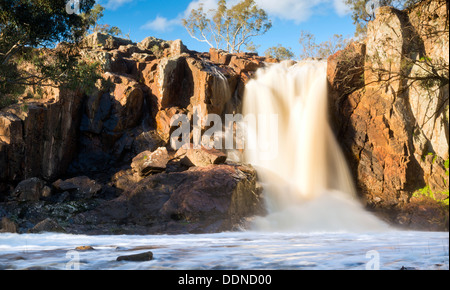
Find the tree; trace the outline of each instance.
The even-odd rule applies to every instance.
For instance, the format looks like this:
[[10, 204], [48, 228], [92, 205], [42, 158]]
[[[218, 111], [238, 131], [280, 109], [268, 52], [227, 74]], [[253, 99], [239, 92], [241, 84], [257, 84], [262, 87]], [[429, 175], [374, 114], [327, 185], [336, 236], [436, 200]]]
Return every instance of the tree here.
[[86, 32], [86, 34], [94, 33], [95, 32], [99, 32], [109, 34], [115, 36], [123, 35], [122, 34], [122, 32], [118, 27], [114, 26], [111, 27], [109, 24], [100, 24], [99, 21], [103, 16], [103, 11], [104, 13], [105, 8], [99, 4], [97, 4], [89, 11], [81, 14], [81, 16], [86, 23], [89, 27], [89, 28]]
[[275, 58], [281, 60], [288, 60], [294, 58], [295, 55], [294, 54], [291, 50], [291, 48], [288, 48], [284, 47], [280, 44], [276, 45], [278, 46], [274, 46], [269, 48], [265, 51], [265, 55], [266, 57]]
[[[92, 64], [81, 62], [75, 57], [75, 45], [83, 36], [89, 27], [80, 15], [67, 13], [66, 8], [66, 0], [0, 0], [0, 108], [9, 104], [19, 95], [23, 93], [26, 86], [52, 85], [56, 86], [64, 84], [68, 86], [77, 84], [81, 87], [86, 79], [86, 73], [91, 74], [94, 68]], [[80, 0], [80, 11], [87, 14], [94, 4], [96, 0]], [[46, 48], [53, 48], [59, 41], [67, 44], [64, 49], [56, 50], [51, 52]]]
[[209, 11], [205, 11], [201, 3], [198, 9], [193, 9], [188, 18], [182, 20], [183, 25], [187, 30], [191, 37], [201, 42], [207, 43], [208, 45], [219, 49], [224, 48], [231, 53], [241, 51], [241, 47], [247, 45], [253, 37], [264, 34], [271, 28], [272, 24], [266, 13], [263, 9], [259, 9], [254, 0], [243, 0], [230, 8], [228, 8], [226, 0], [219, 0], [217, 8]]
[[348, 44], [350, 42], [341, 35], [336, 34], [329, 38], [330, 39], [319, 44], [316, 43], [316, 40], [314, 35], [307, 31], [301, 31], [299, 41], [301, 48], [300, 59], [313, 58], [328, 58], [329, 56], [334, 54], [338, 51], [344, 49]]
[[352, 18], [356, 27], [355, 36], [360, 37], [365, 37], [367, 30], [367, 23], [375, 18], [375, 12], [378, 7], [385, 6], [391, 6], [401, 10], [410, 7], [415, 4], [423, 0], [345, 0], [345, 4], [351, 8], [352, 14]]

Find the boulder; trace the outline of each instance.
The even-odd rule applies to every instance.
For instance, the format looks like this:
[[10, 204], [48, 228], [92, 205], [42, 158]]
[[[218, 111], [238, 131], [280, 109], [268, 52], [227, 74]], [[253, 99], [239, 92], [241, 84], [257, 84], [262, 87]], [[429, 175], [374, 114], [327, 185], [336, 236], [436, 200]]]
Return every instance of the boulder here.
[[[22, 132], [23, 128], [22, 127], [22, 123], [20, 118], [13, 114], [8, 112], [0, 112], [0, 142], [7, 143], [5, 144], [17, 143], [21, 141], [23, 135]], [[10, 139], [13, 138], [13, 140]]]
[[116, 260], [117, 261], [125, 261], [140, 262], [151, 261], [153, 258], [153, 253], [150, 251], [148, 252], [138, 254], [130, 255], [119, 256]]
[[260, 64], [256, 61], [252, 59], [242, 58], [239, 57], [235, 55], [233, 57], [232, 55], [230, 62], [230, 66], [234, 69], [237, 74], [241, 74], [243, 72], [256, 71], [260, 66]]
[[38, 178], [30, 178], [19, 183], [15, 189], [13, 193], [20, 201], [37, 201], [45, 195], [48, 196], [48, 189], [45, 185], [44, 181]]
[[148, 151], [143, 152], [136, 156], [133, 160], [131, 165], [132, 169], [136, 172], [141, 176], [146, 176], [150, 174], [159, 173], [165, 170], [169, 159], [168, 151], [165, 147], [161, 147], [156, 150], [152, 152]]
[[187, 179], [177, 186], [177, 190], [172, 193], [159, 212], [164, 216], [169, 217], [175, 220], [192, 222], [198, 228], [195, 230], [204, 231], [212, 231], [231, 230], [238, 226], [245, 217], [254, 216], [263, 212], [262, 208], [260, 192], [256, 189], [256, 173], [253, 168], [244, 166], [211, 165], [204, 167], [193, 167], [186, 171], [179, 174], [185, 175]]
[[181, 161], [184, 165], [191, 166], [196, 166], [201, 167], [208, 166], [214, 164], [221, 164], [225, 163], [227, 159], [227, 155], [221, 151], [213, 148], [209, 149], [203, 146], [199, 149], [194, 149], [191, 143], [189, 149], [184, 149], [182, 148], [177, 151], [176, 155], [180, 156], [185, 154], [185, 156]]
[[169, 47], [170, 52], [170, 56], [176, 56], [189, 52], [185, 45], [184, 45], [180, 39], [178, 39], [171, 42], [170, 43], [170, 49]]
[[60, 179], [56, 181], [52, 184], [54, 188], [58, 191], [63, 192], [70, 192], [74, 194], [76, 198], [89, 199], [93, 197], [97, 194], [102, 191], [102, 185], [91, 179], [85, 176], [80, 176], [64, 180], [64, 181]]
[[210, 60], [214, 63], [222, 65], [229, 65], [231, 58], [233, 55], [229, 53], [222, 50], [214, 49], [216, 48], [211, 48], [209, 52], [210, 54]]
[[137, 47], [142, 50], [151, 50], [157, 47], [158, 49], [162, 49], [169, 48], [170, 46], [169, 42], [164, 40], [153, 37], [146, 37], [146, 38], [141, 41], [142, 42], [137, 43]]
[[[126, 191], [119, 197], [106, 203], [100, 207], [92, 211], [80, 214], [74, 218], [74, 228], [89, 224], [95, 224], [113, 227], [120, 225], [123, 229], [120, 233], [128, 233], [127, 227], [131, 228], [131, 233], [135, 232], [138, 227], [143, 234], [202, 232], [217, 232], [236, 229], [246, 217], [264, 213], [264, 205], [260, 189], [256, 184], [256, 171], [250, 166], [211, 165], [206, 167], [192, 167], [187, 171], [168, 173], [163, 173], [147, 176]], [[101, 233], [100, 227], [96, 233]]]
[[152, 52], [155, 56], [159, 58], [164, 57], [175, 57], [189, 51], [184, 45], [181, 40], [167, 41], [153, 37], [148, 37], [143, 40], [136, 45], [142, 50], [147, 50]]

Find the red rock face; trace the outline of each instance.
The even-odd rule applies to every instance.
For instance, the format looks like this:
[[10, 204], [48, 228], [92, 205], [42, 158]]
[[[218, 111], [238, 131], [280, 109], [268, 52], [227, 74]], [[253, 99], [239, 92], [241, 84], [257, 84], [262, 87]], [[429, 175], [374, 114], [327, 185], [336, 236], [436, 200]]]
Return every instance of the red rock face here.
[[20, 105], [11, 106], [0, 113], [0, 131], [2, 136], [0, 140], [0, 157], [3, 153], [4, 158], [0, 166], [0, 177], [8, 181], [18, 181], [36, 176], [51, 179], [56, 177], [67, 169], [76, 153], [77, 134], [80, 122], [82, 97], [77, 93], [62, 91], [56, 95], [57, 100], [50, 102], [38, 102], [27, 104], [24, 110]]
[[[431, 228], [444, 227], [446, 215], [448, 221], [448, 209], [433, 217], [421, 214], [418, 210], [416, 194], [425, 188], [429, 188], [435, 195], [431, 212], [436, 213], [440, 203], [447, 197], [436, 197], [446, 191], [448, 196], [448, 178], [444, 164], [448, 157], [448, 135], [439, 128], [448, 128], [448, 86], [439, 87], [426, 91], [419, 85], [408, 80], [408, 76], [413, 78], [418, 75], [421, 68], [413, 65], [407, 76], [401, 69], [404, 60], [416, 53], [426, 55], [433, 59], [440, 59], [429, 47], [430, 35], [415, 35], [413, 31], [422, 31], [419, 21], [415, 19], [420, 15], [427, 18], [428, 13], [433, 13], [433, 23], [437, 29], [440, 21], [445, 21], [445, 1], [429, 1], [417, 6], [410, 13], [385, 7], [379, 10], [375, 21], [369, 23], [368, 34], [365, 44], [352, 44], [328, 59], [328, 73], [331, 119], [337, 136], [347, 156], [361, 194], [365, 199], [370, 207], [381, 209], [393, 209], [410, 214], [401, 213], [388, 218], [403, 225], [414, 224], [419, 220], [422, 230], [427, 222]], [[448, 51], [448, 36], [442, 35], [440, 40], [433, 40], [446, 45], [439, 48]], [[443, 100], [447, 102], [447, 111], [435, 106]], [[422, 121], [426, 114], [430, 116], [429, 123]], [[421, 41], [427, 45], [421, 46]]]
[[[85, 39], [79, 55], [86, 60], [100, 62], [102, 79], [90, 92], [61, 92], [47, 88], [52, 93], [38, 101], [25, 101], [0, 112], [0, 202], [6, 199], [13, 201], [8, 208], [15, 212], [20, 206], [20, 198], [38, 203], [44, 200], [56, 207], [64, 207], [66, 202], [79, 203], [81, 208], [64, 216], [55, 216], [45, 208], [36, 206], [22, 224], [37, 224], [47, 216], [57, 223], [76, 217], [74, 232], [82, 232], [91, 227], [85, 220], [95, 223], [101, 220], [111, 227], [128, 224], [132, 234], [138, 225], [146, 233], [163, 232], [211, 232], [233, 228], [244, 219], [263, 209], [263, 203], [256, 185], [256, 174], [252, 168], [224, 165], [227, 156], [218, 150], [194, 149], [185, 152], [183, 161], [172, 158], [174, 153], [166, 150], [171, 132], [176, 129], [170, 122], [174, 114], [185, 114], [192, 124], [194, 112], [202, 119], [209, 114], [239, 113], [246, 83], [251, 79], [255, 70], [274, 60], [243, 53], [233, 55], [212, 49], [209, 54], [190, 51], [179, 41], [165, 41], [150, 37], [138, 44], [97, 33]], [[12, 191], [21, 180], [37, 176], [40, 180], [38, 189], [22, 190], [24, 194], [13, 195]], [[74, 214], [91, 209], [98, 203], [102, 206], [85, 216]], [[160, 147], [165, 153], [153, 158]], [[18, 231], [25, 231], [19, 226]], [[65, 177], [68, 172], [71, 178]]]

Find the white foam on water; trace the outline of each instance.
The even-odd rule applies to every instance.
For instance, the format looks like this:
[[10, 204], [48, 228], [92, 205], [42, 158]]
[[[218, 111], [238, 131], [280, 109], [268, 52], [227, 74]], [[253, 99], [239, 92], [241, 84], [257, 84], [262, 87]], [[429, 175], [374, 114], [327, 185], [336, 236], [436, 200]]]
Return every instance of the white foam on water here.
[[[353, 269], [364, 270], [372, 260], [368, 253], [378, 252], [380, 269], [392, 269], [397, 270], [403, 267], [419, 269], [449, 269], [448, 258], [448, 233], [394, 231], [387, 233], [345, 233], [321, 232], [312, 233], [251, 231], [245, 232], [194, 235], [158, 236], [90, 236], [46, 233], [42, 234], [0, 234], [0, 269], [65, 269], [73, 265], [75, 255], [80, 270], [111, 269], [123, 270], [142, 269], [154, 270], [163, 269], [192, 270], [243, 269], [248, 270], [271, 269]], [[116, 262], [118, 256], [141, 253], [152, 250], [155, 259], [147, 262]], [[74, 251], [77, 246], [91, 246], [96, 250], [90, 251]]]

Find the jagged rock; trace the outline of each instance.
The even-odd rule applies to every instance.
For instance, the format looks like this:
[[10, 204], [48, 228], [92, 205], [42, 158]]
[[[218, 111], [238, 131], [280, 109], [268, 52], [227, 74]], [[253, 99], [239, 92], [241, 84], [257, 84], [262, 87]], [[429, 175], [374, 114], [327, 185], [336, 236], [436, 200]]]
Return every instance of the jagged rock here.
[[170, 44], [170, 56], [177, 56], [187, 52], [189, 51], [180, 39], [178, 39], [173, 41]]
[[85, 37], [81, 42], [81, 47], [83, 48], [96, 49], [108, 49], [106, 50], [117, 49], [122, 45], [126, 45], [133, 44], [131, 40], [124, 39], [112, 36], [108, 34], [97, 32], [95, 32]]
[[230, 62], [233, 55], [229, 53], [222, 50], [214, 49], [216, 48], [211, 48], [209, 52], [210, 54], [210, 60], [215, 63], [223, 65], [229, 65]]
[[167, 41], [153, 37], [148, 37], [143, 40], [136, 45], [141, 49], [150, 51], [159, 58], [164, 56], [165, 57], [175, 57], [180, 55], [188, 51], [184, 45], [181, 40]]
[[232, 56], [230, 62], [230, 66], [235, 70], [237, 74], [241, 74], [243, 72], [256, 71], [260, 66], [259, 62], [256, 61], [252, 59], [242, 58], [241, 58], [237, 56]]
[[169, 42], [168, 42], [164, 40], [153, 37], [147, 37], [136, 45], [142, 50], [151, 50], [156, 47], [159, 49], [169, 48], [170, 46]]
[[146, 53], [133, 53], [131, 56], [131, 58], [138, 62], [149, 62], [154, 60], [157, 58], [154, 55]]
[[130, 57], [135, 53], [143, 53], [146, 51], [141, 49], [136, 45], [129, 44], [127, 45], [123, 45], [119, 46], [118, 51], [120, 53], [125, 57]]
[[132, 169], [127, 169], [129, 170], [122, 170], [113, 175], [112, 180], [113, 183], [116, 188], [123, 190], [127, 190], [133, 186], [141, 180], [142, 180], [142, 178], [136, 171]]
[[26, 106], [14, 105], [3, 110], [0, 114], [0, 130], [6, 133], [1, 146], [2, 151], [7, 153], [7, 157], [0, 166], [0, 175], [4, 175], [2, 179], [10, 181], [20, 181], [34, 176], [48, 180], [54, 178], [66, 170], [75, 155], [77, 146], [77, 132], [79, 125], [82, 99], [79, 93], [62, 90], [55, 96], [55, 102], [29, 102]]

